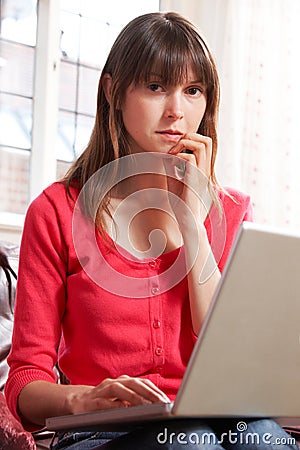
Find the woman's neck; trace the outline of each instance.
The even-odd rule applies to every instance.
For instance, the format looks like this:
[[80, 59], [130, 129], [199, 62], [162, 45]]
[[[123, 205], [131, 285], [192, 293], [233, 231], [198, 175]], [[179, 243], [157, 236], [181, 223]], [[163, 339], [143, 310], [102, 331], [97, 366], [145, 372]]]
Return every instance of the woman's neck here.
[[152, 258], [175, 249], [182, 245], [182, 237], [171, 207], [169, 203], [166, 177], [162, 175], [143, 174], [129, 178], [119, 183], [112, 193], [110, 201], [109, 208], [112, 218], [105, 215], [106, 229], [111, 238], [120, 246], [126, 249], [126, 251], [138, 258]]

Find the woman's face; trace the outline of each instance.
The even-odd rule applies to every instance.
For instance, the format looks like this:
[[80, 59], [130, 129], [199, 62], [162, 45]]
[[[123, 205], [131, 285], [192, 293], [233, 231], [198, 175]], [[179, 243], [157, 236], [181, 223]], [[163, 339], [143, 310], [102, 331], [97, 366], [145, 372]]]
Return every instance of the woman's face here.
[[206, 98], [205, 89], [200, 80], [197, 80], [192, 70], [189, 70], [185, 81], [181, 84], [173, 86], [163, 84], [160, 76], [153, 74], [150, 78], [149, 82], [137, 85], [131, 84], [128, 88], [125, 95], [125, 99], [121, 107], [124, 124], [129, 136], [130, 147], [132, 153], [149, 152], [167, 153], [186, 133], [195, 133], [198, 129], [205, 112], [206, 106]]

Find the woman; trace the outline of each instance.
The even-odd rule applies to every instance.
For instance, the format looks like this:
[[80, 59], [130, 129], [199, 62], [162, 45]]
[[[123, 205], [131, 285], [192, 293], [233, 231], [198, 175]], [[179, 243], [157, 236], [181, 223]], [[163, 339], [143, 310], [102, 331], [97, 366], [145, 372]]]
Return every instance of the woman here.
[[[175, 13], [155, 13], [136, 18], [123, 29], [112, 48], [100, 77], [96, 121], [88, 147], [73, 165], [64, 180], [47, 188], [30, 206], [26, 218], [22, 242], [12, 351], [9, 359], [10, 373], [6, 391], [9, 407], [29, 429], [43, 425], [46, 417], [174, 400], [192, 350], [240, 223], [252, 217], [249, 197], [232, 189], [225, 191], [218, 185], [214, 170], [217, 148], [216, 124], [219, 99], [219, 83], [214, 61], [204, 41], [189, 22]], [[163, 447], [155, 438], [157, 431], [154, 425], [129, 433], [67, 433], [60, 436], [55, 448], [81, 449], [90, 448], [169, 448], [168, 443]], [[224, 423], [203, 424], [193, 419], [167, 426], [185, 432], [206, 433], [211, 425], [217, 434], [230, 426]], [[277, 435], [286, 435], [273, 421], [252, 421], [253, 430], [272, 430]], [[69, 381], [69, 385], [57, 384], [53, 368], [57, 364]], [[170, 448], [182, 448], [182, 444], [174, 442]], [[218, 442], [206, 446], [222, 448]], [[191, 444], [187, 448], [205, 448]]]

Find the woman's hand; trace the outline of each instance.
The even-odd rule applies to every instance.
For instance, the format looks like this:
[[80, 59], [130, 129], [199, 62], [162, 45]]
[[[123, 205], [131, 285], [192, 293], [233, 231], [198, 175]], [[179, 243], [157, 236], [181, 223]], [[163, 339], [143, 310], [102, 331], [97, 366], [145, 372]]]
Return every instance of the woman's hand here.
[[[179, 225], [186, 226], [193, 220], [199, 224], [203, 223], [209, 211], [212, 200], [209, 194], [208, 186], [211, 175], [212, 142], [211, 138], [195, 133], [190, 133], [183, 136], [180, 140], [168, 153], [177, 157], [174, 161], [165, 160], [165, 166], [168, 177], [168, 190], [173, 194], [170, 198], [174, 198], [170, 202], [176, 216]], [[189, 153], [181, 153], [185, 150], [189, 150]], [[182, 160], [182, 165], [179, 160]], [[173, 166], [171, 169], [170, 164]]]
[[102, 381], [98, 386], [75, 392], [69, 398], [69, 408], [72, 413], [81, 413], [90, 411], [148, 404], [161, 402], [166, 403], [170, 402], [169, 398], [149, 380], [140, 378], [135, 378], [123, 375], [115, 379], [108, 378]]

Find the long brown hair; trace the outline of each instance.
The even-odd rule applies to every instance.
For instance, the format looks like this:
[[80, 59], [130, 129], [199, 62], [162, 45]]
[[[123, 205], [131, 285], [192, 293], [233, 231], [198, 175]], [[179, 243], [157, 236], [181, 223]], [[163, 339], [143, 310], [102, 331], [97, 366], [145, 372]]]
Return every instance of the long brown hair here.
[[[185, 81], [188, 69], [191, 68], [197, 77], [204, 84], [206, 91], [206, 110], [197, 133], [210, 137], [212, 141], [211, 180], [213, 185], [218, 186], [214, 169], [217, 151], [217, 134], [216, 127], [219, 103], [219, 80], [214, 60], [205, 42], [196, 29], [190, 22], [178, 14], [173, 12], [167, 13], [151, 13], [140, 16], [131, 21], [120, 33], [111, 49], [99, 80], [96, 115], [94, 128], [87, 148], [73, 164], [66, 175], [65, 179], [68, 189], [73, 185], [81, 189], [97, 170], [109, 163], [119, 158], [130, 154], [130, 149], [120, 107], [124, 99], [126, 90], [131, 83], [137, 84], [148, 81], [151, 73], [160, 74], [163, 82], [169, 85], [176, 85]], [[103, 209], [108, 213], [108, 196], [99, 204], [98, 194], [92, 187], [85, 190], [83, 200], [85, 213], [94, 219], [97, 212], [97, 220], [103, 225], [101, 218]], [[102, 85], [103, 78], [106, 74], [110, 74], [112, 81], [110, 104], [107, 100]]]

